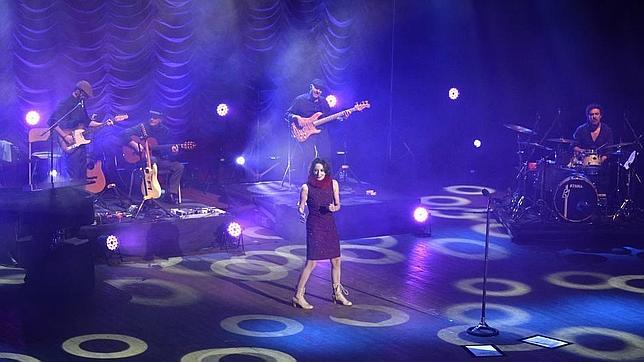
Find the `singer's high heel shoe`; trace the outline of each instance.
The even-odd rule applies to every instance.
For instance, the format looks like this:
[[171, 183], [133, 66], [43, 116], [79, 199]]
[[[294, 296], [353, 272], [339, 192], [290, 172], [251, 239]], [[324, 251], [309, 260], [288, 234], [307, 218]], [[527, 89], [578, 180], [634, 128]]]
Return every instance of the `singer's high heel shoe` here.
[[298, 290], [296, 294], [292, 299], [292, 303], [293, 307], [299, 307], [306, 310], [310, 310], [313, 309], [313, 305], [307, 302], [305, 298], [304, 297], [305, 289], [300, 290], [302, 291]]
[[345, 295], [349, 295], [349, 292], [340, 284], [335, 284], [337, 285], [333, 285], [333, 295], [332, 293], [333, 302], [339, 304], [346, 306], [351, 306], [353, 303], [346, 298]]

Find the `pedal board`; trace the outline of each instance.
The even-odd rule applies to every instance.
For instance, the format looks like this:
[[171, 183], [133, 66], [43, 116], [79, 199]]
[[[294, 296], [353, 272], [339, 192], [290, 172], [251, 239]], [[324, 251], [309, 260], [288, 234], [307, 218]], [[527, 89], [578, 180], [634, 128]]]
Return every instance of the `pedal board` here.
[[171, 208], [170, 213], [182, 219], [204, 218], [207, 217], [214, 217], [226, 214], [226, 211], [215, 207], [199, 207], [195, 208]]

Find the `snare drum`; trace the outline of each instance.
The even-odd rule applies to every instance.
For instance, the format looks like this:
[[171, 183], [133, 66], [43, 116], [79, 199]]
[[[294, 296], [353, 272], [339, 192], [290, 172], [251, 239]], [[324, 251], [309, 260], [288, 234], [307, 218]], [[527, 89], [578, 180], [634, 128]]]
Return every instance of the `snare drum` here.
[[583, 153], [582, 154], [582, 166], [587, 167], [597, 167], [601, 166], [602, 163], [601, 158], [597, 152], [593, 150], [590, 150]]
[[595, 186], [586, 177], [579, 175], [573, 175], [563, 180], [558, 186], [554, 194], [553, 203], [555, 209], [558, 215], [564, 220], [571, 222], [582, 222], [591, 218], [595, 212], [598, 204], [598, 198]]

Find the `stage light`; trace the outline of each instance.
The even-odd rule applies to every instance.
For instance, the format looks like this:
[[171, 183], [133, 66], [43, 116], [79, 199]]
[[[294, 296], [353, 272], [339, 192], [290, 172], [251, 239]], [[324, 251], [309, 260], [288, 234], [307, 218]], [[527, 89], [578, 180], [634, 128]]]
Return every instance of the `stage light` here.
[[482, 145], [482, 144], [481, 140], [477, 139], [476, 138], [473, 142], [474, 147], [476, 148], [480, 148]]
[[218, 105], [216, 109], [217, 113], [220, 117], [223, 117], [227, 115], [229, 111], [229, 108], [227, 104], [223, 103], [222, 103]]
[[328, 103], [331, 108], [335, 107], [337, 104], [337, 99], [335, 95], [328, 95], [326, 98], [327, 103]]
[[40, 114], [36, 111], [30, 111], [26, 113], [25, 120], [26, 121], [28, 125], [33, 126], [37, 125], [39, 123], [40, 119]]
[[418, 207], [414, 210], [413, 215], [414, 219], [416, 222], [423, 223], [427, 221], [429, 217], [429, 211], [424, 207]]
[[232, 221], [234, 222], [229, 223], [227, 227], [227, 231], [229, 235], [235, 238], [239, 237], [242, 233], [242, 229], [241, 225], [237, 222]]
[[451, 100], [456, 100], [459, 96], [459, 91], [457, 88], [453, 87], [449, 89], [448, 95]]
[[119, 246], [118, 239], [115, 235], [110, 235], [106, 237], [105, 242], [106, 248], [110, 251], [115, 251], [118, 247]]
[[119, 247], [120, 245], [117, 235], [109, 234], [111, 235], [101, 235], [97, 238], [97, 242], [96, 246], [100, 253], [102, 249], [103, 256], [105, 260], [108, 265], [112, 265], [111, 261], [112, 257], [118, 258], [118, 261], [122, 262], [123, 260]]
[[246, 161], [244, 156], [239, 156], [235, 159], [235, 163], [238, 165], [242, 165], [241, 166], [245, 165]]
[[227, 250], [225, 251], [235, 250], [245, 254], [244, 240], [243, 229], [240, 223], [235, 221], [231, 221], [228, 223], [223, 223], [219, 225], [215, 234], [215, 241], [219, 244], [220, 248]]
[[51, 170], [49, 173], [50, 176], [54, 178], [56, 178], [58, 175], [57, 170], [53, 169], [55, 170]]
[[431, 236], [431, 226], [430, 213], [427, 207], [419, 206], [414, 209], [413, 214], [413, 218], [416, 223], [419, 224], [420, 228], [417, 234], [420, 236]]

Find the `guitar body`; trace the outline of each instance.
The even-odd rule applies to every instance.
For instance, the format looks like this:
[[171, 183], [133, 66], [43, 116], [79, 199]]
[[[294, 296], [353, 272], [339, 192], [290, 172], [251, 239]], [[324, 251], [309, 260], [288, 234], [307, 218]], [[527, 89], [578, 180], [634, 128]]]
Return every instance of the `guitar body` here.
[[320, 133], [322, 130], [317, 129], [314, 123], [322, 114], [321, 112], [317, 112], [310, 117], [306, 118], [301, 117], [299, 122], [301, 126], [298, 127], [298, 122], [291, 122], [291, 132], [293, 137], [299, 142], [303, 142], [307, 140], [311, 135]]
[[[141, 153], [134, 149], [128, 145], [124, 145], [126, 146], [122, 146], [122, 154], [125, 161], [131, 164], [135, 164], [144, 159], [145, 153], [141, 152]], [[152, 147], [159, 145], [156, 139], [152, 137], [148, 137], [148, 143], [150, 147]], [[143, 145], [144, 141], [140, 137], [136, 136], [132, 136], [131, 139], [137, 143]]]
[[93, 183], [85, 186], [85, 190], [92, 193], [99, 193], [105, 189], [106, 185], [106, 181], [105, 176], [102, 171], [102, 161], [98, 160], [99, 161], [93, 161], [88, 162], [86, 177], [88, 181], [93, 181]]
[[141, 191], [144, 199], [157, 199], [161, 197], [161, 188], [160, 184], [158, 180], [158, 172], [157, 163], [151, 165], [151, 167], [145, 167], [143, 170], [143, 181], [141, 187]]
[[88, 144], [92, 142], [84, 137], [86, 129], [81, 128], [70, 130], [64, 130], [65, 132], [70, 134], [73, 139], [73, 143], [69, 144], [61, 137], [58, 137], [58, 141], [61, 148], [65, 153], [71, 153], [79, 147]]
[[144, 200], [153, 199], [157, 199], [161, 197], [161, 187], [158, 178], [158, 169], [156, 163], [152, 164], [151, 157], [149, 139], [148, 135], [143, 124], [140, 124], [141, 130], [143, 135], [146, 164], [146, 166], [143, 170], [143, 178], [141, 186], [141, 190]]
[[[84, 145], [91, 143], [91, 140], [85, 137], [85, 132], [88, 130], [83, 127], [81, 127], [71, 131], [70, 134], [73, 139], [73, 143], [69, 144], [61, 137], [59, 137], [59, 143], [62, 150], [66, 153], [71, 153], [77, 148]], [[115, 116], [114, 120], [111, 119], [112, 123], [122, 121], [130, 117], [126, 114]], [[94, 131], [108, 123], [106, 121], [102, 126], [92, 128]]]
[[320, 111], [307, 118], [299, 117], [299, 121], [291, 122], [291, 134], [299, 143], [306, 141], [310, 136], [321, 132], [322, 131], [316, 127], [340, 118], [345, 118], [355, 111], [361, 111], [370, 107], [369, 101], [363, 101], [354, 105], [354, 107], [336, 113], [325, 117], [321, 119], [319, 118], [322, 114]]

